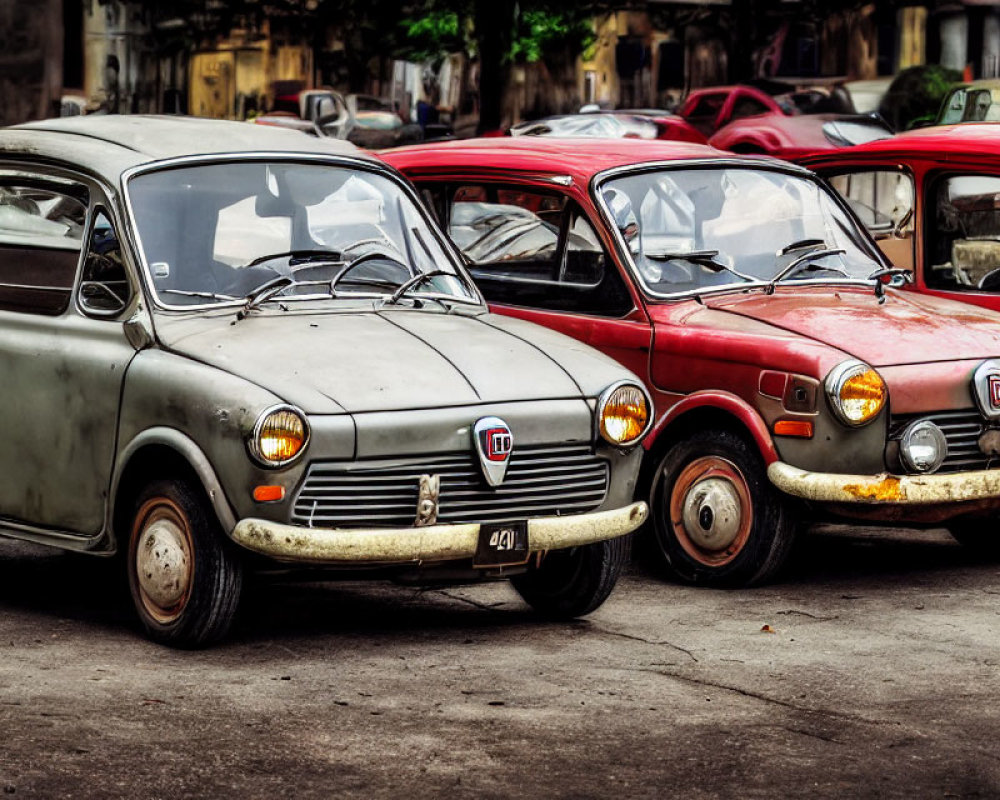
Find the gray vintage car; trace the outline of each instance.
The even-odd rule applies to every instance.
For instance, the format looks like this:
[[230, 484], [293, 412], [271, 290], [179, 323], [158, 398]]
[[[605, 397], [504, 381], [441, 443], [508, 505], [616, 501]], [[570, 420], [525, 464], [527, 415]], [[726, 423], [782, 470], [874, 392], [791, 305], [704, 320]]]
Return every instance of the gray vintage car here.
[[79, 551], [122, 555], [135, 607], [151, 638], [180, 647], [204, 644], [225, 634], [237, 609], [244, 567], [249, 563], [331, 567], [414, 582], [509, 578], [527, 602], [550, 617], [576, 616], [596, 608], [611, 591], [628, 549], [624, 537], [646, 518], [645, 504], [631, 502], [650, 405], [640, 381], [616, 363], [572, 339], [518, 320], [491, 315], [443, 235], [429, 221], [412, 190], [393, 170], [346, 145], [259, 126], [203, 120], [104, 116], [39, 122], [0, 131], [0, 365], [8, 389], [0, 427], [0, 533]]

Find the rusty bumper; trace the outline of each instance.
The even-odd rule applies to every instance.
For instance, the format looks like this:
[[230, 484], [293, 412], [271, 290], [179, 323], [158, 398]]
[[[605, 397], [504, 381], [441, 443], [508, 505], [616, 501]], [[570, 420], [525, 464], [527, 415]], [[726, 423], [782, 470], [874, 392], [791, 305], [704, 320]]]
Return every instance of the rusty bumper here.
[[[480, 525], [476, 523], [435, 525], [409, 528], [335, 529], [308, 528], [248, 517], [238, 522], [230, 535], [233, 540], [248, 549], [280, 560], [322, 564], [394, 564], [464, 560], [474, 557], [478, 545]], [[636, 502], [622, 508], [577, 515], [532, 518], [528, 520], [528, 545], [531, 553], [586, 545], [628, 534], [640, 526], [649, 515], [645, 502]]]
[[808, 472], [779, 461], [768, 466], [768, 477], [777, 488], [790, 495], [815, 502], [845, 504], [941, 505], [946, 504], [963, 504], [985, 500], [1000, 500], [1000, 469], [995, 469], [943, 474], [897, 476], [886, 473], [875, 475], [858, 475]]

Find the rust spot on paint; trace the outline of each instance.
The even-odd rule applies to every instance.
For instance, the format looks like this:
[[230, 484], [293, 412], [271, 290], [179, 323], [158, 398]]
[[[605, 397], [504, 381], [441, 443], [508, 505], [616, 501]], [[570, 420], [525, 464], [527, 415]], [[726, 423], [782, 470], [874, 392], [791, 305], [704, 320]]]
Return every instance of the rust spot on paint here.
[[877, 482], [850, 484], [843, 485], [844, 491], [860, 499], [879, 501], [896, 501], [904, 499], [905, 495], [898, 478], [889, 476]]

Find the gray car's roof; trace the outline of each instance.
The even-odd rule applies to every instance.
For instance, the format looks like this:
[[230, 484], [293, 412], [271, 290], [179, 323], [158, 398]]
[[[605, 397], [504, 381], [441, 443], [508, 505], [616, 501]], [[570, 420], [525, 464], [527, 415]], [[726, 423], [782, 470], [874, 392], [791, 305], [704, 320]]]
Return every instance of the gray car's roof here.
[[268, 152], [361, 157], [376, 164], [383, 164], [347, 142], [312, 137], [300, 132], [269, 126], [189, 117], [128, 115], [95, 115], [44, 120], [0, 129], [0, 155], [24, 155], [31, 158], [72, 164], [116, 183], [122, 172], [132, 167], [174, 157], [208, 154]]

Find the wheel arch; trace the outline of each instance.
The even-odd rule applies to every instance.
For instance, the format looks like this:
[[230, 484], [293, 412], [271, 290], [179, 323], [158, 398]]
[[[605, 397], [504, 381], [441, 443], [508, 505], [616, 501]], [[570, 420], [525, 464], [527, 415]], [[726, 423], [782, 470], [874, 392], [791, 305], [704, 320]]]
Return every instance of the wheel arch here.
[[119, 455], [113, 477], [108, 525], [116, 551], [120, 532], [128, 530], [133, 501], [142, 487], [150, 480], [158, 478], [185, 477], [192, 479], [200, 485], [220, 524], [227, 533], [235, 527], [236, 516], [227, 499], [213, 467], [205, 454], [194, 441], [178, 430], [164, 427], [146, 429], [133, 439]]
[[701, 428], [722, 428], [747, 437], [755, 444], [766, 466], [780, 459], [765, 422], [754, 408], [737, 395], [719, 391], [703, 391], [688, 395], [669, 409], [655, 424], [645, 442], [647, 452], [644, 462], [643, 473], [650, 473], [672, 444], [689, 431]]

